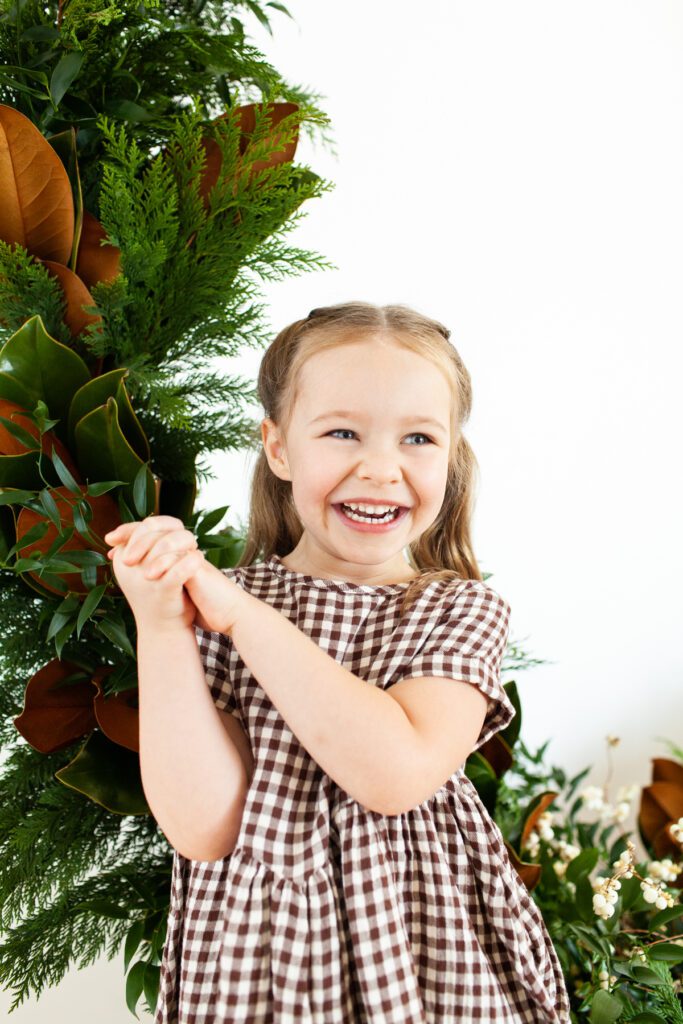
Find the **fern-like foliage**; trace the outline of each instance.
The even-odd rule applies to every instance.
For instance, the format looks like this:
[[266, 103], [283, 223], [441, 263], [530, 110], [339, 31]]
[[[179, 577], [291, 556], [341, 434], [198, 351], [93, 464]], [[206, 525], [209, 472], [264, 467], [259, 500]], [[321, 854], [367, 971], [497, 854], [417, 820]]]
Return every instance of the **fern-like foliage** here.
[[65, 306], [63, 293], [55, 278], [50, 275], [43, 264], [35, 261], [23, 246], [10, 246], [0, 238], [0, 345], [27, 320], [27, 310], [40, 314], [49, 333], [64, 344], [72, 344], [71, 334], [63, 319]]
[[[281, 3], [151, 0], [0, 0], [0, 101], [23, 112], [47, 138], [74, 127], [83, 203], [120, 251], [121, 274], [90, 289], [98, 318], [73, 339], [65, 322], [64, 299], [56, 279], [21, 246], [0, 243], [0, 346], [31, 316], [40, 313], [48, 333], [83, 356], [101, 358], [101, 373], [126, 366], [125, 387], [151, 450], [150, 468], [159, 478], [188, 486], [213, 478], [207, 459], [212, 452], [256, 448], [259, 426], [243, 410], [258, 398], [252, 382], [224, 370], [224, 362], [246, 346], [263, 349], [272, 335], [261, 296], [261, 283], [334, 266], [315, 253], [287, 243], [285, 236], [300, 222], [302, 205], [333, 187], [304, 165], [289, 162], [258, 168], [275, 146], [264, 107], [256, 107], [256, 122], [247, 147], [240, 136], [239, 105], [286, 101], [298, 108], [277, 126], [290, 140], [300, 133], [325, 140], [328, 119], [316, 104], [317, 96], [286, 82], [248, 41], [241, 15], [255, 17], [270, 30], [269, 13], [290, 14]], [[55, 774], [79, 754], [84, 740], [45, 755], [21, 737], [13, 720], [21, 713], [28, 679], [55, 657], [55, 638], [47, 640], [48, 628], [63, 598], [40, 596], [4, 565], [14, 525], [9, 508], [0, 504], [0, 697], [3, 762], [0, 778], [0, 920], [4, 940], [0, 948], [0, 973], [15, 997], [12, 1008], [105, 953], [111, 960], [125, 941], [127, 1005], [133, 1010], [141, 992], [153, 1009], [168, 913], [171, 849], [151, 814], [118, 815], [60, 782]], [[61, 658], [89, 670], [110, 667], [104, 696], [135, 681], [135, 659], [86, 619], [79, 635], [72, 631], [59, 649]], [[201, 194], [205, 137], [212, 137], [222, 156], [219, 177], [208, 197]], [[133, 640], [131, 616], [120, 627]]]
[[[155, 144], [164, 145], [189, 96], [195, 98], [205, 118], [210, 119], [239, 104], [279, 99], [300, 104], [313, 103], [321, 97], [288, 83], [248, 40], [240, 14], [254, 16], [270, 30], [269, 7], [291, 17], [285, 5], [273, 2], [209, 0], [170, 2], [130, 0], [0, 0], [0, 101], [21, 110], [48, 135], [77, 123], [79, 130], [79, 163], [86, 207], [96, 212], [102, 141], [98, 120], [100, 113], [126, 125], [146, 153]], [[311, 138], [331, 142], [325, 130], [327, 119], [309, 120], [302, 130]]]

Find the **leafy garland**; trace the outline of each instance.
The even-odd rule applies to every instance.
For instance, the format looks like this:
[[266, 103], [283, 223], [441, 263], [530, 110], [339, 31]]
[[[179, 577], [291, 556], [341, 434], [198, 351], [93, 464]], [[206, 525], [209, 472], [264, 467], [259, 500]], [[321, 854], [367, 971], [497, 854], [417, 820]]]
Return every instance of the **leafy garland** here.
[[257, 396], [247, 380], [209, 370], [210, 361], [268, 343], [258, 283], [331, 266], [323, 257], [283, 241], [302, 215], [301, 206], [333, 186], [293, 159], [300, 130], [322, 129], [330, 122], [309, 95], [288, 85], [247, 42], [236, 12], [241, 6], [265, 21], [268, 6], [289, 13], [279, 4], [149, 4], [84, 0], [46, 4], [19, 0], [0, 9], [0, 129], [8, 160], [0, 163], [0, 187], [7, 201], [0, 210], [0, 610], [3, 626], [0, 665], [4, 762], [0, 786], [0, 840], [3, 854], [0, 970], [14, 992], [13, 1010], [30, 993], [58, 983], [75, 962], [80, 968], [125, 946], [126, 1001], [133, 1014], [141, 994], [153, 1012], [167, 922], [172, 852], [146, 804], [139, 771], [134, 620], [110, 570], [102, 537], [114, 524], [158, 512], [179, 516], [194, 531], [208, 558], [219, 567], [236, 564], [244, 543], [235, 529], [218, 527], [228, 509], [195, 510], [197, 481], [209, 479], [208, 453], [257, 444], [257, 424], [243, 415], [243, 405]]

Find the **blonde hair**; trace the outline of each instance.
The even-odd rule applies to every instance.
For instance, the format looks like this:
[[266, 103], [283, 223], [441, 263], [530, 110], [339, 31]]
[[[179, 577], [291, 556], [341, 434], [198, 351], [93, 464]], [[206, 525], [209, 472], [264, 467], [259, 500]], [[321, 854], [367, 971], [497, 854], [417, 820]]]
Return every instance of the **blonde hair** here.
[[[470, 415], [472, 398], [470, 376], [453, 344], [449, 342], [450, 332], [442, 324], [404, 305], [375, 305], [367, 302], [353, 301], [312, 309], [307, 318], [295, 321], [280, 331], [264, 353], [258, 376], [258, 395], [267, 416], [285, 432], [291, 420], [298, 391], [300, 370], [310, 356], [338, 345], [364, 341], [371, 335], [390, 335], [391, 341], [429, 359], [445, 376], [451, 388], [451, 439], [444, 501], [436, 520], [408, 548], [411, 565], [419, 572], [403, 593], [401, 615], [432, 580], [453, 578], [483, 580], [471, 544], [470, 527], [478, 462], [461, 429]], [[244, 549], [237, 566], [247, 566], [276, 554], [284, 557], [295, 548], [304, 530], [293, 501], [291, 481], [282, 480], [271, 471], [264, 449], [260, 449], [251, 483], [249, 520]]]

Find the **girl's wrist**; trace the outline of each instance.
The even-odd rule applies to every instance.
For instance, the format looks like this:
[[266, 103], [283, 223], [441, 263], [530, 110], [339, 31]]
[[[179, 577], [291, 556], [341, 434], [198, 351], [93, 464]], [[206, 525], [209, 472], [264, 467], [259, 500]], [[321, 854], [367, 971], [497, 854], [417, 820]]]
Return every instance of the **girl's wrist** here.
[[157, 619], [146, 619], [143, 617], [135, 617], [136, 628], [138, 636], [163, 635], [176, 636], [185, 633], [191, 633], [194, 637], [195, 633], [194, 624], [185, 622], [182, 619], [165, 621]]

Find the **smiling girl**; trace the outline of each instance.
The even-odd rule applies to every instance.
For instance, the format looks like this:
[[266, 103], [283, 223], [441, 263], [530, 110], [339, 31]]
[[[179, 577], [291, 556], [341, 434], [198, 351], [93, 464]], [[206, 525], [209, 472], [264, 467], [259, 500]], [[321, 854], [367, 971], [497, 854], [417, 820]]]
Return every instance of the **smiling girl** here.
[[508, 857], [504, 839], [463, 768], [468, 757], [512, 721], [515, 711], [499, 679], [511, 608], [480, 574], [469, 537], [476, 461], [462, 430], [471, 408], [470, 378], [444, 326], [405, 306], [353, 302], [317, 309], [280, 332], [264, 354], [259, 374], [262, 449], [252, 479], [248, 535], [239, 565], [220, 571], [205, 559], [190, 531], [170, 516], [153, 516], [108, 534], [117, 580], [133, 609], [138, 629], [141, 772], [149, 805], [174, 848], [171, 903], [154, 1024], [475, 1024], [568, 1024], [570, 1010], [559, 961], [539, 911]]

